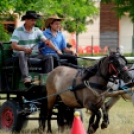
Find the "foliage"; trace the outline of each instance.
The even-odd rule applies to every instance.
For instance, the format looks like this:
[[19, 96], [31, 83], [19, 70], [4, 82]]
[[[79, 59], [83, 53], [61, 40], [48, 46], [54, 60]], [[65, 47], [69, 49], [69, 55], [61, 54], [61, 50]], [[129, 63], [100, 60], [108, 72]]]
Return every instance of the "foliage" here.
[[[89, 23], [91, 18], [99, 13], [98, 7], [97, 9], [94, 5], [94, 4], [93, 0], [73, 0], [75, 1], [69, 0], [43, 0], [39, 1], [35, 0], [26, 0], [28, 1], [22, 0], [9, 0], [11, 1], [6, 0], [2, 0], [0, 3], [0, 12], [3, 13], [8, 12], [8, 13], [12, 11], [14, 13], [19, 13], [20, 15], [24, 13], [25, 11], [30, 10], [34, 10], [38, 12], [40, 12], [45, 15], [45, 18], [53, 14], [57, 14], [62, 17], [65, 17], [66, 19], [66, 23], [65, 29], [71, 31], [69, 32], [75, 31], [79, 33], [80, 33], [87, 30], [85, 26]], [[87, 17], [90, 17], [90, 19], [87, 19]]]
[[128, 13], [129, 17], [130, 17], [132, 22], [134, 23], [134, 0], [102, 0], [102, 2], [107, 3], [111, 3], [111, 2], [115, 5], [112, 9], [116, 11], [117, 15], [117, 17], [121, 18], [124, 14], [124, 13]]
[[4, 42], [9, 41], [10, 37], [10, 36], [4, 28], [3, 24], [0, 24], [0, 42]]
[[90, 66], [94, 65], [96, 62], [97, 61], [92, 61], [88, 59], [78, 59], [78, 65], [82, 67], [87, 68]]

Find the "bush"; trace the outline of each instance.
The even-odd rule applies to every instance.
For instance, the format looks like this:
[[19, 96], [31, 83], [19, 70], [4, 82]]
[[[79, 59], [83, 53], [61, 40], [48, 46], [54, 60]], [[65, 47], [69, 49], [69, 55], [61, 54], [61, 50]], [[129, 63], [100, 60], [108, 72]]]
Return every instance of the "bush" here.
[[5, 42], [9, 41], [10, 37], [10, 36], [4, 28], [4, 25], [2, 24], [0, 24], [0, 42]]

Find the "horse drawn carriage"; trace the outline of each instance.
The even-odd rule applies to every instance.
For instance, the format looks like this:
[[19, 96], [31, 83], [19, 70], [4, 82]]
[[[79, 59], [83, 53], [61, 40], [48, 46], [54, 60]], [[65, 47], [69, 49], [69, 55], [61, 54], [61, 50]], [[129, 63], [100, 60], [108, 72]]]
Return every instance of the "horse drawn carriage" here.
[[[9, 43], [0, 43], [0, 100], [7, 100], [1, 104], [0, 109], [0, 128], [4, 128], [13, 131], [20, 131], [23, 126], [27, 123], [28, 119], [34, 120], [35, 119], [45, 122], [46, 118], [48, 121], [48, 131], [51, 132], [51, 124], [49, 120], [56, 119], [60, 128], [63, 124], [63, 118], [69, 119], [73, 119], [73, 112], [75, 108], [86, 108], [91, 110], [92, 114], [90, 118], [88, 129], [88, 134], [91, 134], [95, 132], [99, 126], [101, 116], [100, 110], [99, 110], [102, 106], [107, 96], [106, 97], [107, 90], [106, 86], [110, 77], [114, 75], [117, 75], [127, 83], [131, 78], [129, 73], [126, 69], [126, 65], [127, 63], [125, 57], [121, 56], [119, 52], [113, 52], [108, 56], [104, 57], [98, 62], [97, 66], [97, 70], [94, 76], [90, 78], [89, 75], [92, 71], [88, 68], [82, 68], [84, 67], [78, 69], [65, 66], [60, 66], [50, 72], [49, 75], [42, 72], [42, 60], [34, 58], [29, 58], [29, 68], [30, 74], [33, 78], [33, 82], [29, 86], [25, 87], [21, 80], [20, 70], [18, 64], [18, 58], [12, 56], [12, 50]], [[40, 118], [31, 118], [28, 116], [39, 110], [40, 110]], [[57, 116], [55, 119], [50, 116], [55, 113]], [[56, 108], [58, 112], [51, 111]], [[73, 122], [66, 119], [67, 123]], [[45, 126], [42, 122], [43, 128]], [[56, 100], [59, 99], [59, 101]]]
[[[8, 43], [0, 43], [0, 101], [1, 99], [0, 108], [0, 127], [1, 129], [5, 129], [11, 131], [20, 131], [22, 127], [26, 126], [28, 120], [39, 120], [39, 118], [35, 117], [30, 117], [28, 116], [40, 110], [47, 98], [46, 96], [45, 87], [46, 79], [48, 74], [44, 73], [43, 74], [42, 64], [42, 60], [33, 57], [29, 59], [28, 64], [29, 62], [29, 70], [33, 80], [31, 84], [32, 85], [24, 85], [24, 84], [21, 79], [21, 73], [20, 73], [18, 57], [14, 57], [12, 51], [10, 42]], [[62, 109], [63, 116], [67, 119], [65, 123], [68, 123], [68, 116], [73, 116], [73, 111], [75, 110], [68, 107], [67, 107], [60, 101], [58, 101], [53, 108], [53, 109], [57, 109], [53, 111], [53, 115], [58, 115], [58, 109], [60, 109]], [[50, 119], [53, 120], [57, 120], [57, 116]], [[61, 62], [65, 61], [66, 60], [62, 60]]]

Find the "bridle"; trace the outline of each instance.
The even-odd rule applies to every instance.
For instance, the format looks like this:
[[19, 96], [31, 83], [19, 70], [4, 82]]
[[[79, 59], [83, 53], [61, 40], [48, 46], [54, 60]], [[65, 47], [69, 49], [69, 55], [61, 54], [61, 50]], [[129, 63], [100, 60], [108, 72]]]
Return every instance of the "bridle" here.
[[[115, 55], [110, 57], [112, 57], [112, 60], [111, 59], [109, 65], [108, 69], [110, 73], [110, 70], [113, 70], [113, 72], [116, 76], [119, 77], [120, 74], [123, 73], [123, 72], [128, 70], [128, 67], [126, 66], [127, 65], [127, 61], [126, 58], [118, 53], [117, 54], [115, 53]], [[125, 61], [125, 65], [119, 63], [117, 59], [119, 59], [120, 58], [123, 59]], [[117, 63], [118, 65], [116, 65]], [[112, 61], [112, 62], [111, 61]], [[116, 66], [116, 67], [115, 67]]]
[[[115, 76], [117, 76], [118, 77], [120, 73], [128, 70], [128, 69], [125, 65], [122, 69], [121, 71], [120, 69], [120, 71], [116, 69], [112, 63], [109, 63], [108, 72], [110, 74], [112, 73], [110, 72], [114, 72]], [[112, 70], [112, 71], [111, 71], [111, 70]]]
[[[124, 56], [122, 56], [118, 53], [113, 54], [112, 56], [108, 56], [101, 59], [99, 64], [98, 65], [99, 74], [103, 79], [108, 80], [109, 80], [109, 76], [116, 75], [114, 76], [119, 77], [121, 73], [128, 70], [128, 67], [127, 69], [126, 65], [122, 65], [122, 68], [121, 65], [120, 66], [119, 61], [116, 59], [121, 58], [126, 62], [127, 65], [127, 62], [127, 61]], [[102, 64], [102, 63], [104, 60], [108, 60], [107, 69], [108, 70], [107, 75], [104, 75], [101, 70], [100, 67]]]

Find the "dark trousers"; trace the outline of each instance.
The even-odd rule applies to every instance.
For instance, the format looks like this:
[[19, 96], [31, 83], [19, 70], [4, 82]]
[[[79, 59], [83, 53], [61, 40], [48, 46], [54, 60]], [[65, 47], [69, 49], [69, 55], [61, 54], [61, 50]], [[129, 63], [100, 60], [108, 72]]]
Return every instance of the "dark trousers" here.
[[53, 56], [47, 55], [49, 56], [45, 55], [41, 55], [41, 54], [37, 56], [37, 58], [42, 59], [42, 72], [44, 73], [48, 73], [53, 70], [54, 66], [54, 63]]
[[74, 56], [70, 54], [64, 54], [59, 56], [61, 60], [62, 59], [67, 59], [67, 62], [72, 64], [77, 65], [78, 63], [77, 62], [77, 58]]
[[64, 54], [59, 56], [45, 55], [39, 54], [41, 55], [36, 56], [40, 59], [42, 59], [43, 72], [46, 73], [47, 73], [53, 70], [53, 68], [58, 67], [56, 66], [62, 65], [65, 63], [63, 62], [70, 63], [76, 65], [77, 65], [77, 58], [75, 58], [75, 56], [67, 54]]

